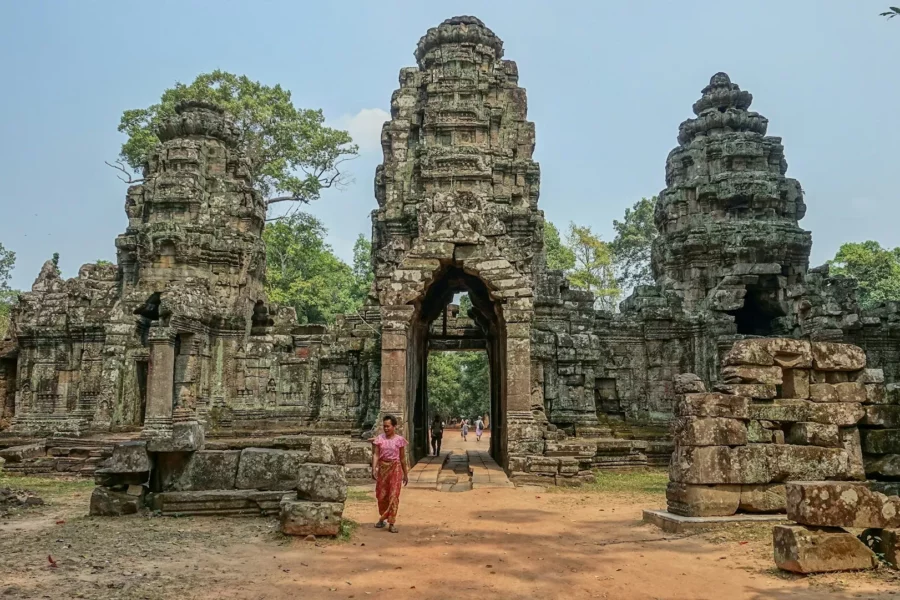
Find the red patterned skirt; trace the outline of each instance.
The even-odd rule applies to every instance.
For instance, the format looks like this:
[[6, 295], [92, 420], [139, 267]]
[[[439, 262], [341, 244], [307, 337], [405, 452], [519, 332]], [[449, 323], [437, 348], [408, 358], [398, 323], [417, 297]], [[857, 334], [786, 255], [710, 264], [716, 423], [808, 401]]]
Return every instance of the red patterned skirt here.
[[390, 462], [380, 461], [378, 471], [376, 483], [376, 496], [381, 520], [394, 525], [399, 506], [400, 493], [402, 488], [403, 474], [402, 466], [400, 461], [394, 461]]

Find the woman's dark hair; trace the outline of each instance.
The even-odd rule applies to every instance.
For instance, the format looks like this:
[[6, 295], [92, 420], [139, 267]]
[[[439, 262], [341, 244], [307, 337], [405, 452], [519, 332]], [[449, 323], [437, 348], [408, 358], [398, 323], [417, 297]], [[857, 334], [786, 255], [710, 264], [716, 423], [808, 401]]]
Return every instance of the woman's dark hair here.
[[398, 422], [396, 418], [392, 415], [386, 415], [383, 417], [383, 421], [390, 421], [392, 425], [392, 426], [396, 427]]

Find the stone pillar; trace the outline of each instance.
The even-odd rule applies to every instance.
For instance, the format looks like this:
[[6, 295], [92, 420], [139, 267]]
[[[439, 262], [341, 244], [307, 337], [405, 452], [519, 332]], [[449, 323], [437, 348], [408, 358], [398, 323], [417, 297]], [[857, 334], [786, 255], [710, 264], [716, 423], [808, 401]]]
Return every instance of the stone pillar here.
[[544, 450], [543, 433], [531, 410], [531, 336], [530, 314], [524, 311], [508, 311], [506, 315], [506, 399], [505, 422], [500, 426], [505, 429], [501, 437], [501, 460], [505, 468], [509, 468], [509, 456], [542, 455]]
[[410, 392], [408, 388], [409, 325], [413, 312], [413, 306], [382, 306], [382, 352], [380, 413], [376, 428], [380, 427], [381, 416], [391, 414], [398, 418], [401, 432], [407, 439], [412, 433], [408, 421], [409, 414]]
[[148, 376], [145, 421], [143, 432], [143, 437], [163, 437], [171, 435], [173, 420], [173, 399], [175, 359], [174, 336], [172, 331], [168, 328], [151, 328], [149, 335], [150, 355]]

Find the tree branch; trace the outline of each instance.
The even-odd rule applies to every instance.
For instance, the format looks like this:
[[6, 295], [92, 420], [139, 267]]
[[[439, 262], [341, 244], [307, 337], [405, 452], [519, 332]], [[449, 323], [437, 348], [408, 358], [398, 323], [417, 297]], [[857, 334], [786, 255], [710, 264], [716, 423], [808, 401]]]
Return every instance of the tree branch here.
[[110, 167], [116, 169], [126, 176], [116, 175], [120, 180], [128, 184], [135, 184], [143, 182], [144, 178], [135, 179], [120, 159], [116, 161], [116, 164], [112, 164], [107, 161], [103, 162]]

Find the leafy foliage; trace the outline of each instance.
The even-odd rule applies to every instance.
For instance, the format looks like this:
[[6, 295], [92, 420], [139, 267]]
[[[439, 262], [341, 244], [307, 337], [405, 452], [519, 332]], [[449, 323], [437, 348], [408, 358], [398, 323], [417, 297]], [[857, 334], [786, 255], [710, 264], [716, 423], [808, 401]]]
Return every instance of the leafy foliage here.
[[577, 288], [590, 291], [595, 295], [597, 307], [603, 310], [614, 311], [621, 293], [614, 274], [613, 255], [610, 246], [593, 233], [589, 226], [580, 226], [570, 223], [568, 238], [568, 246], [575, 256], [575, 266], [569, 273], [570, 282]]
[[266, 291], [270, 301], [295, 308], [300, 323], [332, 323], [337, 314], [354, 312], [363, 301], [358, 292], [363, 286], [349, 266], [338, 258], [324, 239], [327, 231], [322, 222], [307, 213], [295, 212], [287, 217], [269, 225], [264, 229], [267, 257], [267, 274]]
[[353, 249], [353, 263], [352, 268], [355, 281], [355, 287], [353, 291], [353, 296], [361, 305], [367, 297], [374, 279], [374, 274], [372, 266], [372, 245], [370, 240], [366, 238], [363, 234], [359, 234]]
[[888, 20], [895, 17], [900, 16], [900, 7], [890, 6], [888, 11], [880, 13], [880, 16], [886, 17]]
[[657, 197], [643, 198], [626, 210], [622, 221], [614, 220], [613, 224], [616, 234], [610, 245], [614, 258], [618, 284], [621, 288], [631, 289], [639, 285], [650, 285], [654, 283], [650, 262], [652, 244], [658, 233], [654, 221], [654, 213]]
[[18, 293], [10, 288], [9, 282], [13, 268], [14, 268], [16, 255], [13, 251], [6, 249], [0, 242], [0, 339], [4, 338], [8, 327], [11, 309], [15, 303]]
[[841, 246], [835, 256], [829, 263], [831, 272], [835, 274], [850, 276], [859, 282], [859, 302], [862, 307], [869, 308], [887, 300], [900, 300], [900, 248], [885, 249], [877, 242], [871, 240], [860, 243], [846, 243]]
[[465, 352], [434, 352], [429, 354], [427, 387], [428, 391], [429, 419], [436, 414], [445, 419], [462, 417], [471, 419], [479, 415], [484, 415], [490, 413], [490, 369], [486, 353], [482, 351], [469, 351]]
[[547, 220], [544, 227], [544, 246], [546, 255], [547, 265], [548, 269], [556, 269], [566, 271], [573, 269], [575, 265], [575, 257], [573, 251], [563, 243], [559, 231], [555, 225]]
[[234, 119], [242, 134], [243, 149], [250, 160], [254, 185], [268, 200], [269, 204], [282, 201], [310, 202], [319, 198], [322, 189], [340, 186], [348, 181], [338, 168], [342, 162], [355, 156], [359, 152], [347, 132], [326, 127], [322, 110], [298, 109], [293, 105], [290, 92], [279, 85], [272, 87], [253, 81], [246, 76], [217, 70], [201, 74], [190, 84], [178, 83], [163, 92], [160, 102], [149, 107], [124, 111], [118, 130], [128, 136], [120, 151], [120, 161], [138, 173], [142, 171], [149, 154], [158, 142], [155, 132], [163, 119], [174, 114], [175, 107], [180, 101], [193, 100], [213, 102], [224, 108]]

